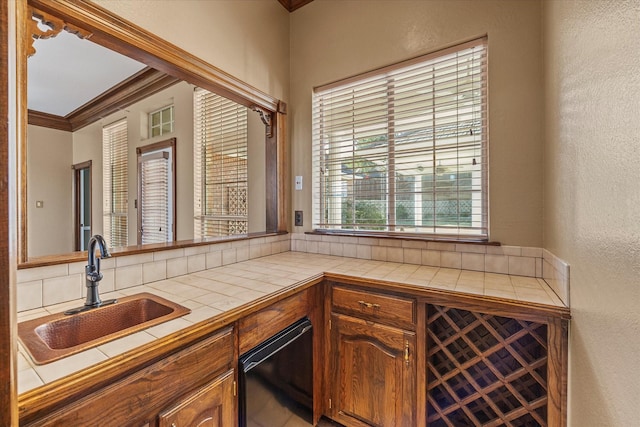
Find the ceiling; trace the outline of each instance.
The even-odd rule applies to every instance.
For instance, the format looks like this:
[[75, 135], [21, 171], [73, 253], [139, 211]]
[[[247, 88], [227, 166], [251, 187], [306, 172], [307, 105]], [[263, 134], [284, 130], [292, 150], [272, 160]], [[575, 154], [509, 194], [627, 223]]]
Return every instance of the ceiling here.
[[89, 41], [83, 40], [63, 30], [56, 37], [44, 40], [40, 39], [33, 41], [37, 53], [28, 59], [28, 109], [64, 117], [75, 110], [147, 66]]

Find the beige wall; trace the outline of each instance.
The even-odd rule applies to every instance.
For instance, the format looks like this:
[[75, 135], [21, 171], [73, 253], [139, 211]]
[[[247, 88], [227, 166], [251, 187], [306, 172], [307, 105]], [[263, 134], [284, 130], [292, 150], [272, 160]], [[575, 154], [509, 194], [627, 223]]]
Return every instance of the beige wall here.
[[97, 0], [98, 4], [204, 60], [230, 74], [270, 95], [279, 99], [287, 100], [289, 87], [289, 14], [276, 0], [218, 0], [212, 1], [190, 0]]
[[[291, 98], [290, 109], [292, 152], [292, 175], [302, 175], [306, 190], [293, 192], [293, 210], [304, 210], [306, 219], [304, 230], [311, 229], [311, 94], [314, 87], [432, 51], [486, 34], [489, 38], [490, 238], [505, 244], [527, 246], [541, 246], [542, 242], [542, 116], [541, 8], [539, 1], [337, 1], [317, 0], [291, 14]], [[302, 227], [293, 227], [295, 231], [303, 231]]]
[[571, 264], [571, 295], [572, 315], [570, 341], [570, 378], [569, 407], [571, 426], [625, 426], [638, 425], [637, 399], [640, 394], [640, 218], [640, 140], [638, 129], [640, 118], [640, 3], [636, 1], [544, 1], [545, 92], [544, 201], [544, 246]]
[[[27, 193], [27, 222], [29, 229], [27, 247], [30, 256], [34, 257], [58, 253], [68, 253], [74, 251], [73, 217], [74, 219], [73, 202], [72, 138], [69, 132], [44, 128], [30, 125], [27, 131], [28, 147], [27, 178], [28, 182]], [[36, 201], [44, 201], [43, 208], [36, 208]]]

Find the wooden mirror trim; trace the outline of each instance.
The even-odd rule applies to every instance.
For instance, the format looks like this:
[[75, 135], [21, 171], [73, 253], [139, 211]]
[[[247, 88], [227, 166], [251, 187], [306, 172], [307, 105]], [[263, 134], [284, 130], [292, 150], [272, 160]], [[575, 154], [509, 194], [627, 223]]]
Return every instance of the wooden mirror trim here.
[[[266, 234], [287, 232], [286, 190], [285, 125], [286, 103], [274, 98], [178, 47], [90, 2], [76, 2], [72, 0], [28, 0], [30, 11], [46, 22], [50, 22], [112, 50], [134, 59], [162, 72], [218, 94], [254, 110], [259, 110], [271, 117], [271, 129], [266, 129]], [[20, 233], [18, 255], [23, 268], [28, 260], [27, 242], [26, 167], [26, 150], [23, 146], [20, 153], [20, 211], [18, 217]], [[26, 66], [28, 47], [24, 47], [24, 56], [17, 59], [22, 62], [22, 78], [25, 83], [25, 89], [20, 97], [23, 114], [20, 130], [26, 137], [27, 112], [26, 103]], [[24, 21], [22, 39], [26, 46], [30, 46], [33, 36], [29, 15]], [[51, 256], [51, 261], [42, 260], [46, 264], [66, 262], [65, 255]], [[147, 249], [133, 246], [132, 251], [139, 253]], [[194, 240], [192, 244], [203, 244], [200, 240]], [[78, 255], [69, 254], [69, 261]], [[150, 246], [149, 251], [158, 249]]]
[[17, 389], [17, 323], [16, 270], [18, 255], [16, 236], [17, 229], [20, 173], [19, 164], [21, 142], [24, 135], [17, 124], [24, 120], [18, 101], [25, 92], [25, 81], [26, 71], [20, 54], [26, 50], [21, 37], [24, 31], [21, 27], [26, 13], [26, 5], [22, 2], [11, 0], [0, 0], [0, 61], [3, 65], [0, 70], [0, 114], [4, 120], [0, 128], [0, 278], [1, 283], [0, 288], [0, 426], [15, 426], [19, 424]]

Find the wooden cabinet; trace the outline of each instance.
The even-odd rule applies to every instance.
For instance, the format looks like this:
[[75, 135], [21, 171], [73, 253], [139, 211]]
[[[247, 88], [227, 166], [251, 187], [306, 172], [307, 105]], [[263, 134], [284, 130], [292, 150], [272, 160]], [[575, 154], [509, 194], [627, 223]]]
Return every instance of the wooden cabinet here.
[[[159, 414], [168, 408], [184, 408], [184, 416], [180, 410], [180, 417], [189, 416], [192, 411], [199, 412], [201, 404], [199, 394], [195, 390], [211, 393], [216, 398], [208, 405], [221, 412], [221, 420], [227, 420], [232, 412], [235, 421], [235, 399], [233, 395], [234, 339], [234, 332], [232, 328], [226, 328], [198, 342], [160, 360], [125, 376], [121, 379], [90, 393], [85, 393], [72, 402], [31, 421], [22, 420], [20, 425], [41, 426], [104, 426], [125, 425], [130, 426], [157, 425]], [[224, 426], [234, 426], [235, 422], [230, 423], [225, 422]], [[226, 375], [219, 376], [225, 371]]]
[[[409, 298], [366, 292], [362, 290], [339, 287], [334, 287], [330, 332], [330, 369], [329, 384], [330, 414], [333, 419], [347, 426], [415, 426], [416, 386], [416, 331], [399, 328], [393, 325], [401, 324], [414, 329], [415, 317], [415, 301]], [[396, 307], [404, 307], [401, 311]]]
[[159, 427], [188, 427], [192, 426], [207, 427], [213, 427], [234, 426], [237, 413], [234, 396], [234, 370], [230, 370], [179, 403], [159, 416]]
[[326, 339], [328, 367], [325, 374], [329, 402], [326, 412], [332, 418], [348, 427], [381, 426], [460, 426], [465, 425], [566, 426], [567, 345], [569, 310], [561, 307], [549, 307], [450, 292], [429, 292], [398, 294], [387, 293], [385, 286], [358, 280], [329, 283], [331, 300], [326, 303], [331, 325]]

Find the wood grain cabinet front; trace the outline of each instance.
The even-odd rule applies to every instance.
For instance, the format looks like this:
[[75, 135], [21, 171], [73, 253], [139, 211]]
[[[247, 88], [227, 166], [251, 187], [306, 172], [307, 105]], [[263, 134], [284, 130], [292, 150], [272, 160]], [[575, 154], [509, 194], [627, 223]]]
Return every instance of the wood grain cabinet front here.
[[234, 391], [234, 371], [230, 370], [163, 413], [159, 417], [159, 427], [231, 427], [235, 425], [236, 409]]
[[382, 292], [375, 285], [370, 288], [364, 283], [330, 282], [332, 299], [325, 304], [330, 327], [326, 340], [328, 407], [326, 413], [334, 420], [348, 427], [363, 427], [500, 425], [553, 427], [566, 425], [566, 377], [568, 322], [570, 315], [567, 309], [485, 298], [462, 294], [435, 292], [416, 296]]
[[[33, 421], [21, 422], [21, 425], [38, 426], [141, 426], [146, 424], [156, 427], [160, 412], [170, 407], [181, 409], [179, 420], [193, 412], [195, 420], [201, 411], [201, 392], [206, 393], [206, 398], [212, 397], [207, 405], [220, 412], [219, 420], [225, 421], [224, 426], [235, 426], [235, 399], [232, 388], [234, 379], [233, 373], [234, 361], [234, 332], [232, 328], [225, 328], [200, 341], [181, 350], [157, 362], [138, 370], [111, 384], [78, 398], [74, 401]], [[202, 424], [206, 425], [223, 425], [223, 424]], [[198, 424], [183, 424], [193, 426]], [[231, 413], [234, 418], [229, 418]]]
[[328, 360], [330, 365], [329, 374], [329, 411], [331, 418], [347, 426], [387, 426], [391, 427], [414, 426], [417, 420], [415, 416], [417, 375], [416, 302], [415, 298], [377, 292], [368, 289], [333, 283], [331, 305]]

